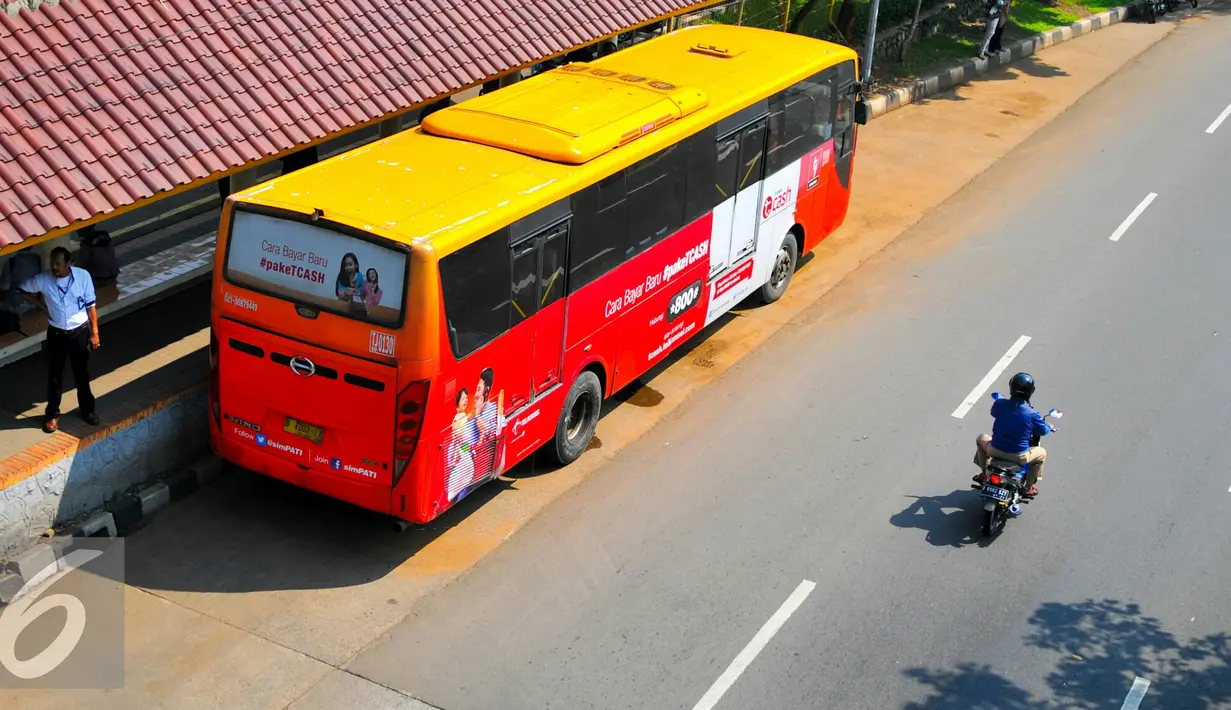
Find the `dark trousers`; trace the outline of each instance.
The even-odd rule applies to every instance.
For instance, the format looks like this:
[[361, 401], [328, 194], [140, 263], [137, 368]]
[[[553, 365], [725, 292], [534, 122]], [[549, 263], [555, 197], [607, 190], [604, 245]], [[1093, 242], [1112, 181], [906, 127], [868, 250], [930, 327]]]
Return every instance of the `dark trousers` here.
[[46, 413], [49, 418], [59, 416], [63, 389], [63, 377], [66, 361], [70, 364], [75, 382], [81, 415], [88, 415], [95, 412], [95, 399], [90, 387], [88, 364], [91, 351], [89, 345], [91, 331], [88, 324], [70, 332], [54, 328], [47, 329], [46, 350], [48, 368], [47, 399], [48, 403]]
[[997, 53], [1002, 50], [1002, 46], [1001, 42], [1004, 29], [1004, 23], [999, 23], [992, 37], [989, 47], [989, 52]]

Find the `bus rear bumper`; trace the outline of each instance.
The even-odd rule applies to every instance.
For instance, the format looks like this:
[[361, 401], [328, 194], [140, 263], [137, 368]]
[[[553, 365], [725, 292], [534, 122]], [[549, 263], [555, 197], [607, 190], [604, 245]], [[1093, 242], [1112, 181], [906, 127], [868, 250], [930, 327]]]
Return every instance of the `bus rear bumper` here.
[[316, 471], [281, 459], [220, 435], [218, 431], [211, 426], [211, 444], [216, 455], [223, 460], [251, 471], [330, 497], [383, 514], [390, 514], [391, 491], [387, 486], [375, 485]]

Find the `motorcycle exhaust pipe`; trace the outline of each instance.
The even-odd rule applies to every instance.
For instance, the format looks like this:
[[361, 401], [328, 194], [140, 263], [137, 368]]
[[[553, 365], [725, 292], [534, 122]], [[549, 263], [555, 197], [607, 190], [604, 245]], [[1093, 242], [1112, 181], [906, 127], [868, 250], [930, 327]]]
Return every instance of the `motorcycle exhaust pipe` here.
[[1009, 513], [1014, 516], [1018, 516], [1022, 511], [1021, 507], [1018, 503], [1014, 503], [1009, 506]]

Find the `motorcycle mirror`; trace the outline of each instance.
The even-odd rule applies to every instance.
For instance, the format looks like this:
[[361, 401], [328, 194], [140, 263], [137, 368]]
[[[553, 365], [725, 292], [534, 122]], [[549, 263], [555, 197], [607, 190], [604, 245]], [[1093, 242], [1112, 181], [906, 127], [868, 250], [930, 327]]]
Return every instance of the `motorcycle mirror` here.
[[1063, 412], [1054, 408], [1049, 412], [1049, 416], [1053, 418], [1063, 418]]
[[998, 400], [1003, 399], [1003, 396], [998, 392], [993, 392], [990, 397], [994, 400]]

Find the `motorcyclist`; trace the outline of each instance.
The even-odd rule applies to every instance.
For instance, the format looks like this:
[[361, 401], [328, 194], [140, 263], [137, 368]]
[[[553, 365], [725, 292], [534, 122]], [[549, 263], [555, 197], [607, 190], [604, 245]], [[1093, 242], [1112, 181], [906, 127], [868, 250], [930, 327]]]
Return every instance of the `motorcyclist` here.
[[982, 434], [976, 439], [977, 449], [974, 462], [981, 470], [973, 479], [976, 483], [984, 484], [988, 466], [991, 457], [1027, 466], [1025, 481], [1027, 496], [1032, 497], [1037, 494], [1036, 482], [1040, 479], [1047, 452], [1040, 446], [1031, 446], [1032, 437], [1036, 435], [1043, 436], [1055, 430], [1029, 402], [1035, 390], [1034, 378], [1024, 371], [1013, 376], [1009, 383], [1010, 398], [1006, 399], [997, 393], [992, 394], [993, 402], [990, 412], [994, 420], [992, 435]]

